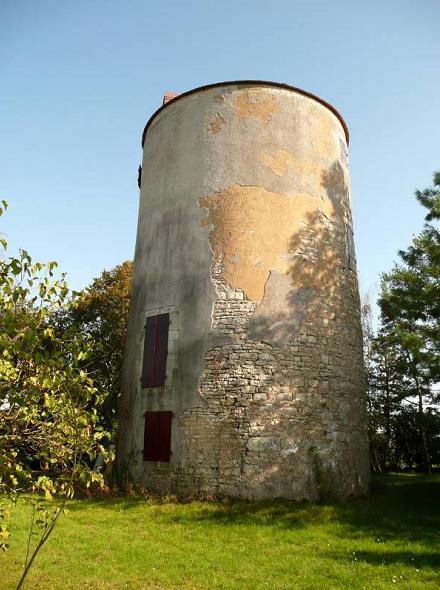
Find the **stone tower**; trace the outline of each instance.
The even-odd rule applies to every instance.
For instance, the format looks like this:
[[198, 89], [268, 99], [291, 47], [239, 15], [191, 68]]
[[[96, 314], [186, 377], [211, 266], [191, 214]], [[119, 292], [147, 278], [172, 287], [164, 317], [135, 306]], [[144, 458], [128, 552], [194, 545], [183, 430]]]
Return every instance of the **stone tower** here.
[[208, 85], [167, 100], [148, 122], [143, 133], [143, 163], [131, 310], [129, 321], [117, 458], [119, 469], [131, 479], [153, 490], [191, 496], [216, 495], [253, 499], [280, 497], [313, 500], [323, 495], [346, 497], [367, 492], [369, 474], [359, 302], [351, 213], [346, 126], [338, 112], [320, 98], [293, 87], [271, 82], [241, 81]]

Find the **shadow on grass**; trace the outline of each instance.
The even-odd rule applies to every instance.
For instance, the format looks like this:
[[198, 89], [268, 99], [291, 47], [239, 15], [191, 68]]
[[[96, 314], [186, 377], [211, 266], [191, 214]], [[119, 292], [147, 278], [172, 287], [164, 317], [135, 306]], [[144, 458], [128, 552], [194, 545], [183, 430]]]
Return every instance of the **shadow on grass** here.
[[90, 506], [128, 510], [142, 506], [158, 507], [155, 517], [165, 524], [177, 523], [184, 524], [203, 523], [221, 526], [253, 525], [289, 529], [296, 529], [302, 527], [324, 526], [330, 524], [339, 525], [332, 528], [332, 534], [351, 539], [360, 539], [366, 536], [384, 542], [397, 539], [434, 544], [439, 541], [440, 519], [439, 503], [440, 493], [440, 475], [435, 475], [430, 477], [413, 474], [395, 474], [377, 478], [373, 483], [371, 495], [369, 499], [317, 504], [282, 500], [254, 502], [238, 501], [196, 502], [176, 505], [176, 510], [160, 510], [161, 505], [169, 508], [171, 504], [166, 498], [161, 501], [142, 497], [129, 497], [76, 501], [69, 506], [69, 511], [76, 512]]
[[[280, 500], [257, 502], [234, 501], [198, 502], [179, 504], [140, 497], [129, 497], [99, 500], [85, 500], [72, 503], [69, 510], [76, 512], [93, 507], [121, 511], [137, 508], [151, 508], [147, 515], [157, 526], [184, 525], [190, 529], [194, 526], [209, 527], [265, 526], [280, 530], [310, 530], [310, 535], [318, 537], [322, 534], [327, 542], [333, 537], [336, 543], [347, 540], [360, 549], [363, 543], [369, 544], [365, 549], [354, 552], [333, 551], [322, 545], [321, 554], [332, 560], [357, 562], [384, 566], [401, 563], [414, 568], [440, 568], [440, 554], [438, 548], [440, 525], [439, 503], [440, 493], [440, 476], [428, 477], [419, 475], [400, 474], [385, 476], [375, 480], [370, 499], [318, 504]], [[414, 544], [414, 550], [401, 550], [391, 544], [400, 543]]]
[[204, 505], [200, 503], [198, 511], [170, 514], [169, 518], [178, 521], [208, 520], [224, 525], [233, 525], [250, 523], [291, 528], [315, 522], [335, 521], [364, 532], [368, 529], [375, 530], [388, 537], [399, 534], [409, 528], [413, 539], [414, 530], [421, 529], [429, 536], [431, 528], [433, 536], [438, 534], [439, 519], [440, 477], [436, 476], [429, 478], [418, 475], [399, 475], [386, 476], [374, 482], [372, 493], [370, 499], [317, 504], [282, 500], [255, 502], [238, 501], [227, 504], [216, 503]]

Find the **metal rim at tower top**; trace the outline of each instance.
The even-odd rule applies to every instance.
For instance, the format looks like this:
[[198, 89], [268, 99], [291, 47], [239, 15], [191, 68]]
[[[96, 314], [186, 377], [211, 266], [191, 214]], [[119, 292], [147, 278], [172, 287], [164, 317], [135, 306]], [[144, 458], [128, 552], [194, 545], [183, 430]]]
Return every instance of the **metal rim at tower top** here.
[[178, 95], [172, 98], [155, 111], [148, 121], [143, 131], [141, 145], [144, 146], [146, 135], [151, 124], [158, 114], [162, 112], [168, 105], [193, 94], [214, 88], [225, 86], [232, 86], [249, 85], [279, 88], [292, 91], [312, 99], [323, 105], [331, 111], [339, 120], [344, 130], [347, 146], [349, 143], [349, 132], [348, 127], [344, 119], [337, 109], [329, 103], [318, 96], [302, 89], [286, 84], [272, 81], [254, 80], [239, 80], [237, 81], [227, 81], [200, 86]]
[[170, 100], [153, 114], [144, 131], [140, 202], [120, 418], [117, 464], [134, 480], [153, 490], [188, 496], [228, 496], [251, 499], [281, 497], [312, 500], [328, 494], [342, 498], [365, 493], [368, 485], [368, 459], [359, 299], [352, 229], [347, 128], [340, 114], [326, 102], [303, 90], [275, 82], [239, 81], [202, 86]]

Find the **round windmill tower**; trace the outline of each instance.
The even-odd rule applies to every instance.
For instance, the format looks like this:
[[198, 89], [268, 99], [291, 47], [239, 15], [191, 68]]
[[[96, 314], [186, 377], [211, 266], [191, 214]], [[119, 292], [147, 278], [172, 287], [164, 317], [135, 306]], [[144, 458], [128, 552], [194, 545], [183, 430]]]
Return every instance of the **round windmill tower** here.
[[188, 495], [223, 495], [247, 498], [316, 498], [323, 495], [346, 497], [367, 492], [369, 473], [359, 301], [352, 228], [346, 125], [337, 111], [323, 100], [297, 88], [271, 82], [242, 81], [221, 83], [199, 88], [168, 100], [149, 120], [144, 130], [141, 194], [119, 432], [118, 465], [133, 480], [153, 490]]

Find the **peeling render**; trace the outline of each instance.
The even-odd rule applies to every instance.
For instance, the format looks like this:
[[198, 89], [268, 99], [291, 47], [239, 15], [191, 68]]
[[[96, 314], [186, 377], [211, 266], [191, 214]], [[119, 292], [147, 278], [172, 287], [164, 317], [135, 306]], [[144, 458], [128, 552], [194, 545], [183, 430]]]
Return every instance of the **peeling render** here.
[[263, 296], [265, 284], [271, 270], [286, 274], [289, 266], [288, 256], [291, 251], [293, 238], [301, 230], [301, 222], [310, 218], [322, 209], [329, 215], [333, 215], [333, 207], [329, 199], [323, 201], [312, 195], [299, 193], [289, 196], [279, 193], [270, 192], [260, 186], [248, 186], [232, 185], [228, 190], [199, 198], [199, 205], [207, 210], [207, 214], [200, 223], [209, 228], [209, 240], [215, 262], [222, 259], [223, 267], [222, 276], [231, 287], [242, 289], [251, 300], [260, 301]]
[[238, 118], [243, 119], [248, 118], [259, 119], [263, 124], [268, 125], [272, 117], [273, 113], [277, 110], [278, 106], [274, 96], [269, 93], [262, 93], [259, 88], [249, 88], [235, 94], [233, 103]]
[[[117, 463], [125, 468], [130, 478], [154, 490], [190, 496], [216, 495], [233, 497], [314, 499], [323, 494], [345, 497], [366, 493], [369, 477], [359, 304], [353, 240], [345, 129], [334, 112], [319, 101], [294, 90], [264, 83], [230, 84], [209, 87], [181, 97], [160, 110], [146, 131], [132, 304], [130, 313]], [[144, 317], [162, 309], [173, 310], [172, 373], [165, 387], [146, 391], [139, 387]], [[169, 464], [142, 461], [144, 411], [173, 410], [172, 457]]]
[[220, 114], [217, 114], [214, 120], [209, 123], [209, 127], [208, 131], [211, 133], [215, 134], [219, 132], [222, 128], [225, 122], [223, 118]]
[[[283, 176], [286, 174], [290, 167], [295, 170], [295, 173], [300, 175], [305, 176], [309, 179], [313, 178], [318, 179], [323, 171], [323, 167], [313, 162], [303, 160], [299, 157], [283, 149], [277, 149], [274, 154], [263, 152], [260, 156], [261, 162], [270, 169], [278, 176]], [[318, 188], [315, 192], [319, 192]]]

